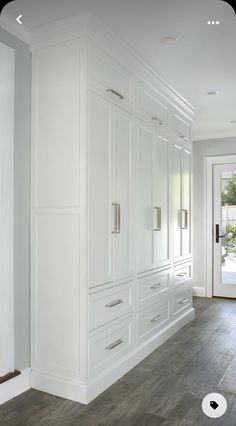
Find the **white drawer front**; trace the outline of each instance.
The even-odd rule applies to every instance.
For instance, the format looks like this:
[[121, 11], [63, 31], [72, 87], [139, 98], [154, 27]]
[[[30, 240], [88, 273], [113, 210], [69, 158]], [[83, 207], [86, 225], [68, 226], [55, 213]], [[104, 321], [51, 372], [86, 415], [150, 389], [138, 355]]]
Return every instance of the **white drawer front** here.
[[191, 280], [192, 276], [192, 266], [190, 263], [189, 265], [183, 266], [179, 268], [175, 268], [174, 271], [174, 285], [177, 286], [183, 284], [188, 281]]
[[174, 294], [174, 317], [181, 315], [186, 310], [190, 309], [192, 305], [192, 288], [190, 287], [187, 288], [178, 292]]
[[158, 126], [162, 126], [163, 125], [168, 126], [168, 109], [161, 102], [144, 88], [140, 88], [139, 93], [139, 106], [138, 104], [139, 113], [143, 115], [147, 118], [154, 124]]
[[123, 356], [132, 350], [132, 319], [128, 319], [93, 336], [89, 338], [88, 344], [89, 348], [89, 377], [92, 377], [107, 368], [118, 360]]
[[170, 319], [170, 303], [169, 299], [164, 299], [164, 300], [150, 307], [145, 309], [138, 314], [138, 319], [137, 323], [138, 327], [138, 340], [139, 344], [147, 340], [153, 336], [166, 326]]
[[190, 135], [191, 127], [189, 123], [185, 122], [183, 118], [178, 116], [179, 115], [174, 114], [172, 117], [172, 126], [173, 130], [177, 135], [179, 137], [184, 141], [182, 142], [190, 142]]
[[101, 51], [94, 46], [90, 44], [89, 55], [89, 68], [88, 73], [89, 77], [89, 84], [95, 87], [107, 95], [112, 99], [117, 101], [121, 104], [126, 105], [132, 105], [132, 80], [131, 76], [127, 70], [125, 69], [118, 63]]
[[89, 330], [94, 329], [123, 315], [125, 315], [132, 311], [133, 299], [133, 282], [115, 287], [108, 290], [104, 290], [99, 292], [94, 293], [89, 295]]
[[145, 303], [150, 301], [156, 296], [162, 293], [164, 293], [168, 291], [171, 279], [171, 271], [165, 271], [161, 273], [152, 274], [142, 278], [138, 279], [138, 303], [140, 304]]

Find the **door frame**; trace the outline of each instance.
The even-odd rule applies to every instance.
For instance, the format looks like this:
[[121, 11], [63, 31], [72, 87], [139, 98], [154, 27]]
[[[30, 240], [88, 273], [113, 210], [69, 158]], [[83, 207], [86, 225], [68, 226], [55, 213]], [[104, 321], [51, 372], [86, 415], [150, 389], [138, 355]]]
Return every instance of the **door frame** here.
[[[6, 208], [9, 215], [7, 224], [8, 228], [5, 239], [9, 245], [7, 282], [4, 286], [6, 295], [5, 299], [5, 303], [7, 314], [7, 319], [6, 317], [8, 335], [5, 337], [5, 343], [3, 361], [3, 367], [7, 374], [14, 371], [14, 149], [15, 127], [14, 121], [15, 119], [15, 49], [9, 46], [4, 42], [0, 41], [0, 44], [6, 48], [9, 54], [9, 60], [8, 64], [11, 71], [11, 82], [9, 88], [10, 93], [9, 98], [10, 105], [9, 109], [10, 117], [6, 140], [4, 139], [2, 143], [3, 147], [6, 151], [5, 168], [3, 177], [5, 181], [5, 186], [1, 187], [2, 192], [1, 195], [1, 202], [6, 203]], [[4, 363], [7, 358], [7, 363]], [[0, 377], [2, 374], [1, 370]]]
[[214, 253], [213, 248], [213, 236], [214, 232], [213, 225], [213, 166], [215, 165], [236, 163], [236, 155], [221, 155], [223, 156], [205, 157], [205, 178], [204, 209], [204, 216], [205, 220], [204, 227], [205, 255], [204, 257], [205, 283], [205, 287], [206, 297], [213, 298], [213, 257]]

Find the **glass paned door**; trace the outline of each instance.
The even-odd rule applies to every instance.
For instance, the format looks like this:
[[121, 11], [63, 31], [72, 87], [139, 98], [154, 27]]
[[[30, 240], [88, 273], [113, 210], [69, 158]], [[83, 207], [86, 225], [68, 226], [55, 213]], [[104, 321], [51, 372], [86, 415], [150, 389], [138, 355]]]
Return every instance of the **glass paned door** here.
[[213, 211], [214, 219], [214, 227], [213, 238], [214, 254], [213, 283], [213, 295], [216, 296], [236, 298], [236, 164], [222, 164], [214, 166], [213, 181], [213, 189], [214, 207]]

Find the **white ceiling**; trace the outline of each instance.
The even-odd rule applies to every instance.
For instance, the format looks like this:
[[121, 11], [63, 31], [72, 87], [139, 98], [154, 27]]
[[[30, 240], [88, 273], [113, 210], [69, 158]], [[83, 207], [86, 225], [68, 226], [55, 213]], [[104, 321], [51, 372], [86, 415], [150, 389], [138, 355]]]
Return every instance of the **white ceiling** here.
[[[15, 19], [21, 13], [24, 26], [30, 29], [45, 23], [86, 10], [93, 12], [126, 41], [196, 108], [198, 113], [197, 119], [194, 125], [194, 134], [197, 138], [228, 136], [236, 135], [236, 124], [230, 124], [230, 120], [236, 120], [236, 15], [228, 3], [219, 0], [56, 0], [16, 0], [5, 7], [2, 15]], [[159, 40], [166, 36], [173, 36], [178, 39], [176, 43], [163, 44]], [[209, 20], [220, 20], [220, 25], [206, 25]], [[209, 90], [217, 90], [220, 95], [212, 96], [206, 95]]]

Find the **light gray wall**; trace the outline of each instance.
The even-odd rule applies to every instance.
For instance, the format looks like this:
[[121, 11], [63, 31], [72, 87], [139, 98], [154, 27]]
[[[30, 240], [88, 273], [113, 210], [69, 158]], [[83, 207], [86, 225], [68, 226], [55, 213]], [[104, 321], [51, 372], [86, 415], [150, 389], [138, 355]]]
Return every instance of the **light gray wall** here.
[[28, 46], [4, 30], [0, 28], [0, 41], [15, 49], [15, 129], [14, 152], [14, 303], [15, 347], [14, 351], [15, 361], [15, 368], [22, 370], [30, 366], [30, 329], [29, 282], [30, 270], [29, 266], [30, 250], [30, 151], [30, 91], [31, 69], [31, 57]]
[[195, 141], [193, 145], [193, 223], [193, 265], [193, 276], [194, 286], [204, 286], [204, 257], [205, 253], [204, 244], [204, 187], [204, 159], [207, 157], [225, 155], [236, 155], [236, 136], [235, 138], [217, 139], [213, 140]]

